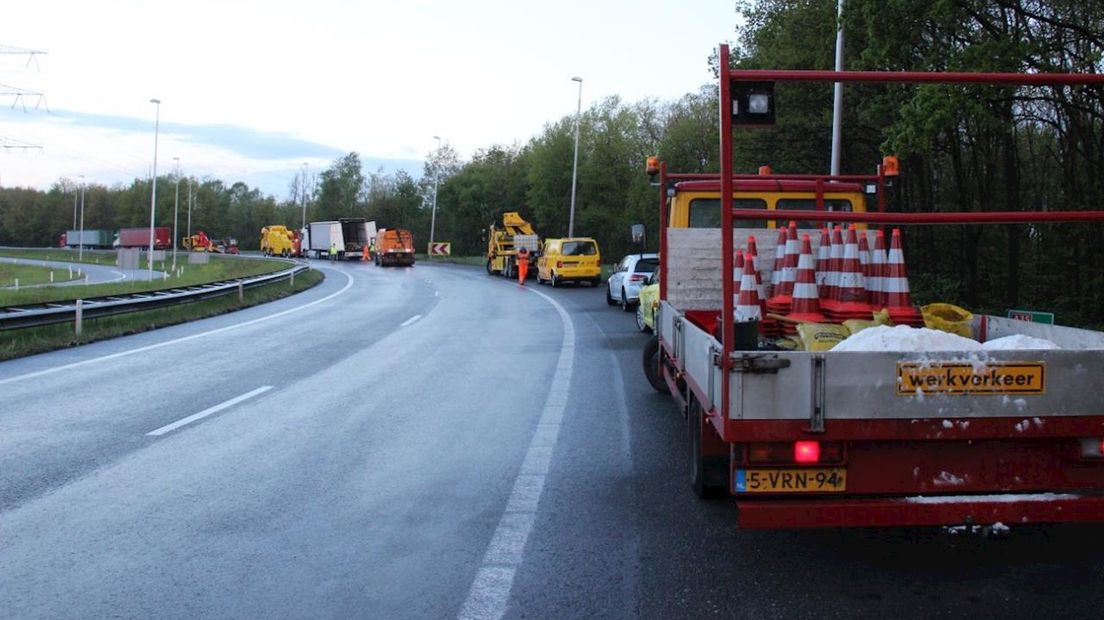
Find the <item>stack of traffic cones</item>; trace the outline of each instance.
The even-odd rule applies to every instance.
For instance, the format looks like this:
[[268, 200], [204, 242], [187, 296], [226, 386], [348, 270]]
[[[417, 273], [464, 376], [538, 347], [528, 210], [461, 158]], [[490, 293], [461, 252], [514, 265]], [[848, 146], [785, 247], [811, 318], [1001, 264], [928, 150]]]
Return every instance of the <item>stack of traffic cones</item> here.
[[[806, 234], [802, 237], [801, 253], [798, 264], [796, 278], [792, 293], [792, 309], [788, 316], [791, 320], [813, 322], [825, 322], [827, 319], [820, 309], [819, 298], [815, 278], [810, 236]], [[796, 324], [788, 322], [783, 324], [783, 331], [788, 335], [796, 334]]]
[[839, 323], [849, 319], [870, 319], [872, 311], [867, 299], [867, 293], [859, 257], [857, 236], [855, 228], [848, 229], [848, 235], [841, 266], [838, 285], [834, 291], [831, 305], [824, 310], [830, 320]]
[[885, 276], [883, 282], [885, 293], [885, 305], [888, 309], [890, 317], [894, 323], [920, 327], [924, 325], [923, 317], [917, 308], [912, 305], [901, 243], [900, 229], [893, 229]]

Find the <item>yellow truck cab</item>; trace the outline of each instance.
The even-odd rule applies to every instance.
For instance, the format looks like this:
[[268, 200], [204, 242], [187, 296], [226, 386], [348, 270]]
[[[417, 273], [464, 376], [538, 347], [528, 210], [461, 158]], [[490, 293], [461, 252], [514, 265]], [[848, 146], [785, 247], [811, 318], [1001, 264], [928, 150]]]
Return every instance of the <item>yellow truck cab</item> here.
[[595, 239], [587, 237], [572, 237], [570, 238], [546, 239], [540, 256], [537, 261], [537, 277], [538, 283], [550, 282], [554, 288], [567, 281], [578, 282], [589, 282], [594, 288], [600, 284], [601, 264], [599, 247]]
[[[734, 180], [733, 208], [770, 211], [777, 210], [822, 210], [844, 212], [861, 212], [866, 210], [866, 198], [861, 183], [836, 182], [824, 183], [801, 179], [764, 179], [748, 176]], [[669, 201], [668, 226], [672, 228], [719, 228], [721, 218], [719, 181], [690, 180], [676, 183]], [[739, 220], [733, 223], [735, 228], [774, 228], [776, 223], [759, 220]], [[820, 224], [798, 221], [799, 228], [816, 228]]]

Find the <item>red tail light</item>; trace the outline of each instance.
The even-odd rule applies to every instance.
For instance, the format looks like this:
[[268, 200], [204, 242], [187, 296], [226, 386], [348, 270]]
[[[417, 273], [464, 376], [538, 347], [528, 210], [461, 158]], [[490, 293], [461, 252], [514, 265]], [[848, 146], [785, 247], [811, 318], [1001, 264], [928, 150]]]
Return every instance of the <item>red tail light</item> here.
[[839, 464], [844, 462], [844, 447], [842, 443], [834, 442], [821, 442], [813, 440], [790, 442], [760, 443], [749, 444], [747, 448], [747, 463], [752, 464], [773, 464], [777, 465], [794, 464]]
[[634, 274], [630, 276], [629, 280], [634, 282], [638, 281], [642, 281], [645, 280], [645, 275], [643, 274]]
[[561, 261], [557, 261], [556, 266], [558, 268], [562, 268], [563, 266], [563, 262]]
[[801, 464], [816, 463], [820, 461], [820, 445], [818, 441], [796, 441], [794, 445], [793, 453], [794, 461]]

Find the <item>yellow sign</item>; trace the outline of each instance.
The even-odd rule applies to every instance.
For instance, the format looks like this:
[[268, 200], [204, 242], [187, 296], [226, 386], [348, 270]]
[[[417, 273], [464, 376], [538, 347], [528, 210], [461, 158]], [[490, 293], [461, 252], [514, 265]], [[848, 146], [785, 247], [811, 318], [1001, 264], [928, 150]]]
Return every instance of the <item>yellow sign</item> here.
[[934, 394], [985, 394], [998, 395], [1021, 394], [1045, 394], [1045, 364], [1041, 362], [897, 362], [898, 381], [896, 395], [901, 396], [910, 396]]
[[734, 470], [733, 489], [735, 493], [791, 493], [806, 492], [821, 493], [842, 492], [846, 490], [846, 470], [842, 468], [830, 468], [826, 469], [764, 469]]

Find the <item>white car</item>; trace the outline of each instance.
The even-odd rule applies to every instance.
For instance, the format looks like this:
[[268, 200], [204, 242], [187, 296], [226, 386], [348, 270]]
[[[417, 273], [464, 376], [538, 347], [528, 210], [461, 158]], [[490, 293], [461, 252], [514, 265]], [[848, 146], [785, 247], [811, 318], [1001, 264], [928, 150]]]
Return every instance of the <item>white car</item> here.
[[606, 302], [610, 305], [619, 305], [624, 312], [631, 312], [639, 300], [640, 290], [649, 276], [658, 266], [658, 255], [654, 253], [629, 254], [623, 258], [607, 281]]

